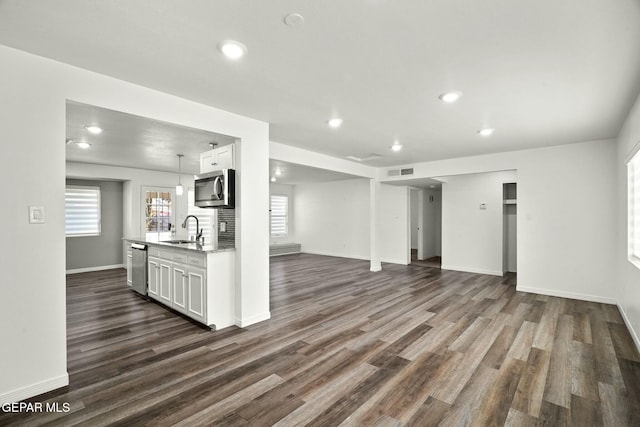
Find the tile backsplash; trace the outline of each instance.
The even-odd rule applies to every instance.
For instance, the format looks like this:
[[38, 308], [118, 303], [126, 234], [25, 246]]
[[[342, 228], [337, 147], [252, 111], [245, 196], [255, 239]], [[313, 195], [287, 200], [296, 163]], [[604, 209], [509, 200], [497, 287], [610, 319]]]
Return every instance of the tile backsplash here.
[[[235, 209], [218, 209], [218, 244], [235, 244]], [[221, 233], [220, 229], [220, 223], [226, 223], [226, 231]]]

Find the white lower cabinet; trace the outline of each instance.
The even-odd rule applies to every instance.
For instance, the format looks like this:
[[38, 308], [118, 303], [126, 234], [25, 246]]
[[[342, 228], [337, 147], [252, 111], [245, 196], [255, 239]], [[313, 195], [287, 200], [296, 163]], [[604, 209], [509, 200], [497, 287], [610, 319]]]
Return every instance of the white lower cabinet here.
[[156, 256], [148, 256], [148, 296], [200, 322], [207, 324], [207, 289], [206, 254], [194, 252], [192, 255], [182, 250], [161, 249]]
[[157, 257], [148, 256], [148, 296], [155, 299], [159, 299], [158, 291], [159, 287], [159, 267], [160, 263]]
[[187, 314], [191, 317], [202, 322], [206, 323], [206, 270], [200, 268], [188, 266], [188, 285]]
[[126, 265], [127, 277], [127, 285], [132, 288], [132, 250], [128, 248], [127, 253], [127, 261]]
[[188, 279], [186, 266], [182, 264], [178, 264], [174, 263], [172, 267], [173, 291], [173, 295], [172, 306], [175, 310], [186, 314], [187, 310], [186, 306], [187, 302], [187, 297]]
[[159, 261], [159, 270], [158, 293], [158, 300], [170, 306], [172, 306], [172, 265], [171, 260], [161, 259]]

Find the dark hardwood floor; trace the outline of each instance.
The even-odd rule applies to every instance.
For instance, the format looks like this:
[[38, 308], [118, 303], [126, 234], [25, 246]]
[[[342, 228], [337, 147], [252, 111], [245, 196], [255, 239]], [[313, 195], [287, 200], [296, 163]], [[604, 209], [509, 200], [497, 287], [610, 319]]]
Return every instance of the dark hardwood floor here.
[[69, 413], [0, 414], [0, 425], [153, 425], [352, 426], [511, 425], [640, 426], [640, 359], [616, 306], [516, 292], [512, 275], [503, 278], [416, 266], [383, 265], [383, 272], [370, 273], [368, 262], [302, 254], [271, 258], [271, 320], [243, 329], [233, 327], [214, 333], [154, 303], [147, 303], [125, 287], [125, 271], [116, 270], [67, 276], [68, 366], [70, 385], [29, 401], [69, 403]]
[[413, 265], [426, 267], [441, 268], [441, 256], [436, 256], [426, 259], [422, 260], [418, 260], [417, 253], [417, 249], [411, 249], [411, 264]]

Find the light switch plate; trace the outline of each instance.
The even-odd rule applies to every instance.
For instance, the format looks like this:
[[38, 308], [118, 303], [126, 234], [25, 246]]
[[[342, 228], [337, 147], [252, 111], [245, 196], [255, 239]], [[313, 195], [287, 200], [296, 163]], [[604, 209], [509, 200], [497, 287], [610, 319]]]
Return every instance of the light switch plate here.
[[40, 224], [45, 223], [45, 210], [44, 206], [29, 206], [29, 223], [34, 224]]

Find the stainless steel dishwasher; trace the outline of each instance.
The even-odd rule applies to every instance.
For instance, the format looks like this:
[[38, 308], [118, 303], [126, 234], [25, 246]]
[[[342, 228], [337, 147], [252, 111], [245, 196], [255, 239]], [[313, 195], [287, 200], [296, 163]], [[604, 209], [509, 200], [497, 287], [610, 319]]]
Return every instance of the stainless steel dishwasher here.
[[147, 297], [147, 245], [138, 243], [131, 243], [132, 255], [132, 286], [133, 290], [142, 295]]

